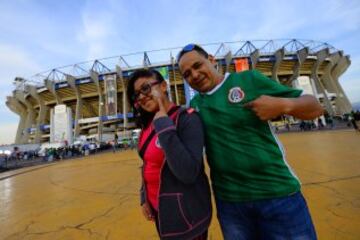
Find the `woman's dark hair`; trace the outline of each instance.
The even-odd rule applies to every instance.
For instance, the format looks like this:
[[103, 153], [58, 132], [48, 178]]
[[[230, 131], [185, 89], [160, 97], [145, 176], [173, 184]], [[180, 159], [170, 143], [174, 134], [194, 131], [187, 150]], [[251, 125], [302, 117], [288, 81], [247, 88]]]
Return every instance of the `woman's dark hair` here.
[[127, 86], [127, 97], [131, 107], [132, 107], [135, 119], [135, 122], [139, 127], [144, 128], [151, 122], [155, 114], [153, 113], [148, 112], [144, 110], [140, 107], [139, 106], [135, 106], [135, 88], [134, 86], [136, 81], [140, 78], [152, 78], [156, 79], [159, 83], [165, 81], [161, 74], [157, 71], [152, 69], [139, 69], [141, 70], [137, 70], [130, 75]]

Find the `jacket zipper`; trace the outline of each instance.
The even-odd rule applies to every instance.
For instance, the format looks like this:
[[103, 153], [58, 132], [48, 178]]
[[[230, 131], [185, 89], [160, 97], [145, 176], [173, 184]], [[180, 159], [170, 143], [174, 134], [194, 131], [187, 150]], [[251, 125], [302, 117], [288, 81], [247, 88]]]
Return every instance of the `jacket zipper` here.
[[[161, 186], [162, 180], [161, 182], [162, 176], [162, 171], [166, 161], [165, 157], [165, 153], [164, 156], [164, 160], [160, 169], [159, 187], [158, 192], [157, 199], [158, 197], [158, 207], [157, 211], [158, 216], [157, 219], [159, 227], [159, 232], [161, 236], [161, 232], [160, 215], [160, 207], [159, 209], [160, 203], [160, 198]], [[175, 113], [177, 113], [175, 117], [175, 127], [177, 128], [178, 119], [180, 114], [181, 114], [181, 108], [178, 108]]]

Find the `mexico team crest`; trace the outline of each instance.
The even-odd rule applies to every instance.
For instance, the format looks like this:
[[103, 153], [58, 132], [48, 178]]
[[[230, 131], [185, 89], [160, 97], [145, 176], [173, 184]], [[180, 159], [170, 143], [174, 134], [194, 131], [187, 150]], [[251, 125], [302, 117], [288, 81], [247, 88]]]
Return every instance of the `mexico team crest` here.
[[239, 87], [234, 87], [229, 90], [228, 98], [229, 102], [234, 103], [238, 103], [242, 101], [245, 96], [245, 95], [241, 88]]

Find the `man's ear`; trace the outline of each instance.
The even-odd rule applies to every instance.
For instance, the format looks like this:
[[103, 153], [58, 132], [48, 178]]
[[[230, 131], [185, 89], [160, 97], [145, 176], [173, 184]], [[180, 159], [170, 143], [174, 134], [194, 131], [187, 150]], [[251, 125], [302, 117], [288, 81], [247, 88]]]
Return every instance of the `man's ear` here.
[[215, 65], [217, 63], [214, 56], [210, 54], [208, 56], [208, 60], [210, 61], [212, 65]]

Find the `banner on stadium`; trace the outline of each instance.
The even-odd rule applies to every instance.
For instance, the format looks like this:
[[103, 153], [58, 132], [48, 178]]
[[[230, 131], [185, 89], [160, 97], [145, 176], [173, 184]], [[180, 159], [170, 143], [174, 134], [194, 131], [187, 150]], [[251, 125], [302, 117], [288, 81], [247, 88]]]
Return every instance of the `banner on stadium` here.
[[[104, 116], [98, 117], [103, 121], [108, 121], [120, 119], [124, 119], [124, 114], [119, 113], [115, 115]], [[126, 117], [129, 118], [133, 118], [133, 114], [134, 113], [130, 112], [126, 114]]]
[[[306, 76], [301, 76], [297, 78], [297, 81], [293, 81], [293, 84], [295, 88], [299, 88], [303, 90], [303, 94], [309, 94], [315, 96], [316, 96], [316, 90], [315, 92], [316, 87], [314, 86], [313, 81], [312, 79]], [[296, 86], [297, 85], [299, 86]]]
[[242, 58], [240, 59], [236, 59], [234, 60], [235, 66], [236, 73], [237, 72], [241, 72], [247, 70], [249, 70], [249, 66], [248, 59], [246, 58]]
[[155, 69], [162, 75], [165, 80], [167, 84], [167, 88], [169, 100], [172, 101], [171, 88], [170, 83], [169, 72], [168, 67], [160, 67]]
[[63, 104], [59, 105], [55, 105], [54, 109], [51, 109], [50, 130], [50, 141], [53, 142], [62, 142], [66, 140], [68, 143], [72, 143], [73, 138], [72, 129], [72, 115], [71, 108]]
[[105, 93], [106, 93], [105, 101], [106, 111], [106, 115], [116, 115], [117, 113], [117, 89], [116, 74], [111, 74], [113, 75], [105, 75], [104, 78]]
[[93, 117], [91, 118], [86, 118], [80, 119], [78, 120], [78, 124], [85, 124], [97, 122], [99, 121], [99, 117]]
[[40, 130], [42, 131], [46, 131], [44, 130], [50, 129], [50, 125], [48, 124], [42, 124], [41, 126], [40, 124]]

